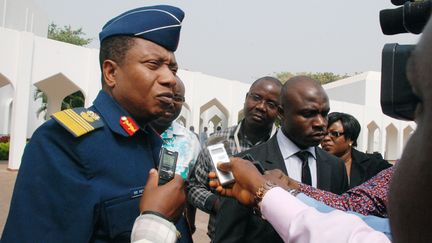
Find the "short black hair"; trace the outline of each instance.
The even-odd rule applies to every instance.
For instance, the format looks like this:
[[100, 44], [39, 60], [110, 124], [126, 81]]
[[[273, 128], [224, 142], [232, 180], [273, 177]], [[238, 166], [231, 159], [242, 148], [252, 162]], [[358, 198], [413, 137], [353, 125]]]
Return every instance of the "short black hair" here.
[[279, 79], [278, 79], [274, 77], [268, 76], [264, 76], [266, 77], [262, 77], [254, 81], [250, 87], [250, 89], [248, 90], [250, 90], [255, 86], [263, 81], [269, 81], [276, 85], [276, 86], [281, 87], [282, 87], [282, 84]]
[[101, 43], [99, 55], [99, 59], [101, 71], [102, 71], [102, 65], [105, 60], [112, 60], [121, 65], [123, 62], [126, 55], [127, 51], [132, 48], [135, 43], [133, 39], [137, 37], [125, 36], [114, 36], [106, 38], [102, 43]]
[[357, 119], [351, 115], [346, 113], [338, 112], [333, 112], [328, 115], [328, 127], [329, 127], [334, 123], [338, 121], [341, 121], [341, 123], [344, 129], [344, 134], [345, 138], [351, 139], [353, 142], [353, 146], [357, 146], [357, 139], [359, 135], [361, 130], [361, 126]]

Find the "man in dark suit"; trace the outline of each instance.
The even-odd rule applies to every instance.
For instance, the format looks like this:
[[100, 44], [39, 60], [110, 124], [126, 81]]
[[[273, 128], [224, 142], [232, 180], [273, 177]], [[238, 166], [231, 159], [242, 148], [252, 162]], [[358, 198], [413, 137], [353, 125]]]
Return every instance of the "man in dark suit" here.
[[[281, 118], [281, 129], [268, 142], [237, 155], [239, 157], [249, 154], [256, 160], [261, 162], [265, 170], [279, 169], [294, 179], [321, 189], [341, 195], [348, 187], [347, 178], [343, 161], [334, 156], [327, 153], [317, 146], [326, 134], [327, 122], [327, 116], [330, 110], [328, 97], [324, 90], [318, 82], [306, 76], [296, 76], [287, 81], [282, 88], [280, 100], [281, 106], [279, 110]], [[284, 242], [269, 224], [259, 216], [254, 214], [252, 209], [244, 206], [232, 199], [224, 199], [216, 223], [216, 233], [214, 242]]]

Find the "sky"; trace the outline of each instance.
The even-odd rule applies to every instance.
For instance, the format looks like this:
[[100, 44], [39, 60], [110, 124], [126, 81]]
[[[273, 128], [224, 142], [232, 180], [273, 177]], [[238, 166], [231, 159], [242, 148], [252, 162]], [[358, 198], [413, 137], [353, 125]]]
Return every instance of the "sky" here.
[[279, 72], [330, 72], [350, 75], [366, 71], [381, 71], [381, 51], [385, 43], [413, 44], [417, 42], [419, 35], [405, 34], [390, 36], [382, 34], [379, 23], [379, 11], [383, 9], [396, 8], [389, 0], [335, 0], [331, 1], [317, 0], [298, 1], [286, 0], [230, 0], [173, 0], [169, 1], [139, 0], [34, 0], [47, 15], [49, 20], [60, 26], [70, 25], [74, 28], [82, 28], [88, 38], [94, 38], [89, 47], [99, 48], [98, 34], [103, 25], [110, 19], [132, 8], [160, 4], [167, 4], [179, 7], [185, 12], [179, 47], [176, 53], [177, 60], [181, 69], [203, 73], [228, 79], [250, 83], [262, 76], [273, 75]]

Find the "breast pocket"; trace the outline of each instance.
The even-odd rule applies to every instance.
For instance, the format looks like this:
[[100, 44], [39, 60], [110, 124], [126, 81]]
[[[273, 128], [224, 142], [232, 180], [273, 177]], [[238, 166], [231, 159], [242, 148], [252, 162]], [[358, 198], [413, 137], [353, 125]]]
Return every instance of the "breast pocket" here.
[[107, 200], [102, 203], [102, 223], [105, 230], [108, 234], [110, 239], [120, 240], [123, 239], [126, 241], [130, 241], [130, 236], [134, 221], [139, 214], [139, 202], [142, 194], [142, 190], [138, 193], [136, 193], [138, 189], [136, 190], [131, 190], [131, 193], [111, 199]]

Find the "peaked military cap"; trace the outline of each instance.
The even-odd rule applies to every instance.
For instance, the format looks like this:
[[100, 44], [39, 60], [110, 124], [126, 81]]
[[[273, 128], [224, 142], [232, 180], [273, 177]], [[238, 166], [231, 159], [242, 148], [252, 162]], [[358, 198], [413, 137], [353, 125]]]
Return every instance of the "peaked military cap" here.
[[99, 34], [100, 44], [107, 38], [113, 36], [133, 36], [145, 39], [155, 43], [169, 50], [174, 52], [177, 48], [179, 40], [181, 25], [181, 23], [184, 17], [184, 12], [179, 8], [167, 5], [159, 5], [155, 6], [142, 7], [130, 10], [112, 19], [105, 24]]

